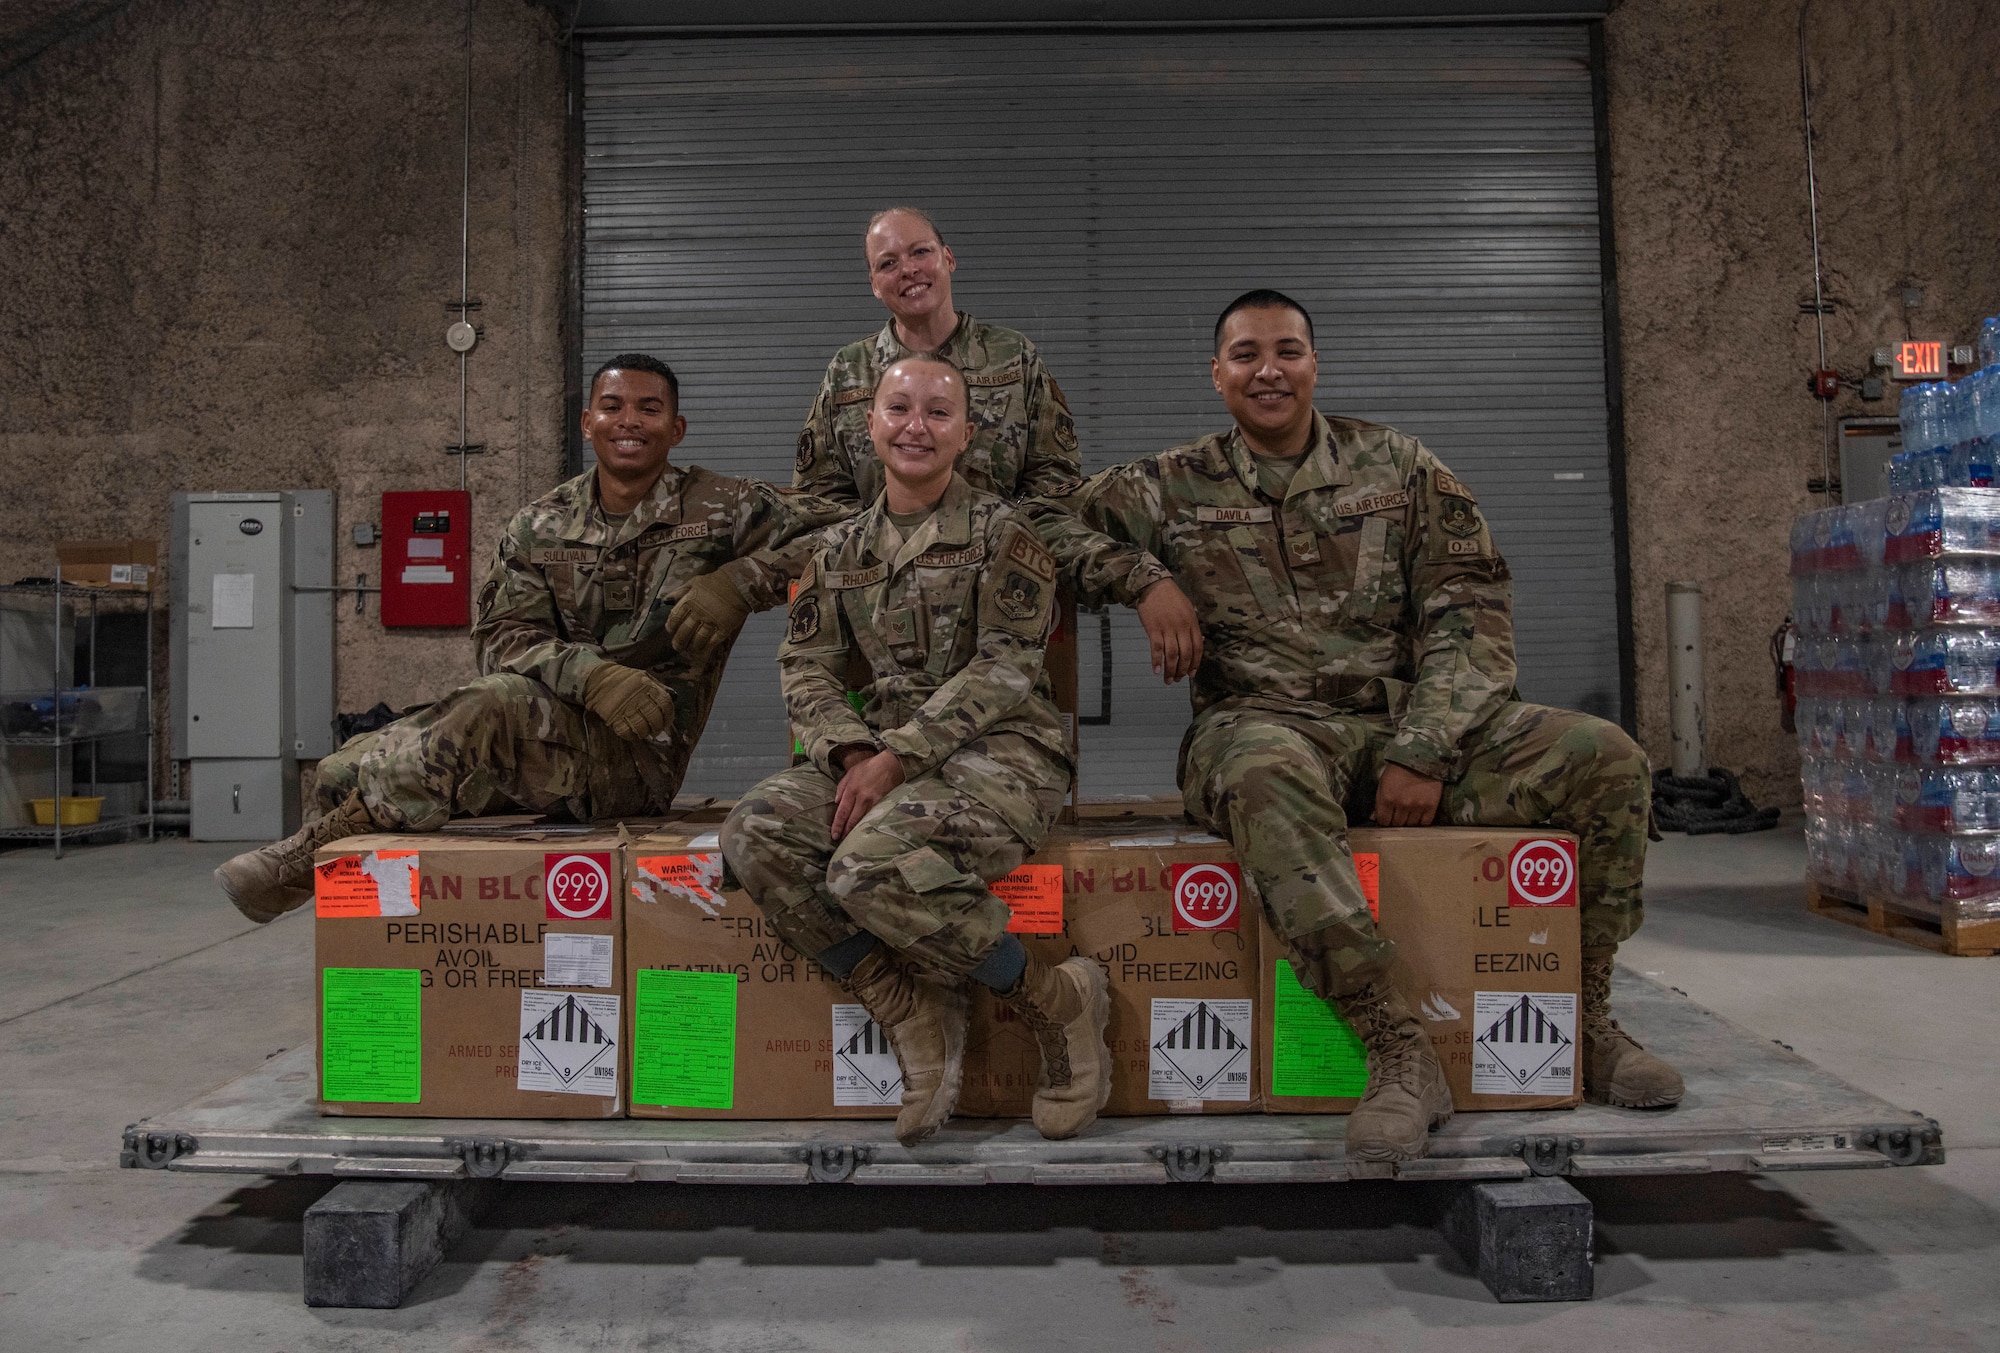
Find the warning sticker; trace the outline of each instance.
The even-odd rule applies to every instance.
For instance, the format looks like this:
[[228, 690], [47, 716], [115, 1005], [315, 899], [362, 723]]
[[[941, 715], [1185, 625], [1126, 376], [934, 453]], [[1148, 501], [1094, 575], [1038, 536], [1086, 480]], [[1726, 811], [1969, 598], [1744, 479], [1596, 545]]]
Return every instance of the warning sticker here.
[[614, 936], [607, 935], [564, 933], [548, 933], [544, 939], [544, 984], [548, 986], [581, 986], [607, 988], [613, 985]]
[[991, 884], [991, 890], [1007, 904], [1011, 913], [1007, 932], [1019, 934], [1060, 934], [1063, 929], [1063, 872], [1060, 864], [1024, 864]]
[[1345, 1020], [1326, 1002], [1301, 985], [1288, 958], [1274, 959], [1273, 1056], [1269, 1076], [1273, 1096], [1357, 1098], [1366, 1089], [1366, 1050]]
[[522, 991], [517, 1089], [613, 1097], [617, 1096], [619, 996], [538, 991]]
[[1151, 1031], [1148, 1098], [1159, 1100], [1190, 1100], [1248, 1101], [1251, 1087], [1252, 1001], [1155, 998], [1151, 1000]]
[[903, 1086], [901, 1070], [885, 1032], [859, 1004], [836, 1004], [832, 1007], [833, 1061], [833, 1102], [836, 1107], [900, 1105]]
[[1380, 867], [1380, 853], [1370, 852], [1355, 852], [1353, 858], [1361, 888], [1372, 919], [1379, 921]]
[[1492, 992], [1480, 991], [1474, 994], [1472, 1091], [1477, 1094], [1524, 1095], [1566, 1095], [1572, 1092], [1575, 1077], [1577, 997], [1573, 994]]
[[329, 1102], [418, 1103], [421, 1097], [421, 969], [362, 969], [329, 967], [322, 972], [322, 1097]]
[[394, 917], [419, 915], [418, 877], [420, 865], [418, 850], [376, 850], [364, 855], [347, 855], [314, 867], [315, 916], [319, 917]]
[[634, 988], [633, 1103], [662, 1106], [727, 1109], [733, 1107], [738, 979], [734, 973], [671, 971], [645, 968], [637, 973]]
[[1173, 929], [1175, 933], [1206, 931], [1237, 931], [1240, 926], [1241, 870], [1237, 863], [1170, 864], [1169, 872], [1173, 909]]
[[643, 856], [635, 859], [631, 893], [636, 901], [656, 904], [668, 901], [685, 902], [711, 916], [719, 914], [727, 905], [721, 890], [723, 859], [719, 853]]

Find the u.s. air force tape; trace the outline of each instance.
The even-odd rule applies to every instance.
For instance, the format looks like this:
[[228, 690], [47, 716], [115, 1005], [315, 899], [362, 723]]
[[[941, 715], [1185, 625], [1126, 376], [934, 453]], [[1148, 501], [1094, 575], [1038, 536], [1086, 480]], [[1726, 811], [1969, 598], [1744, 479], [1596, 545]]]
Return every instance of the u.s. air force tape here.
[[1411, 499], [1410, 491], [1406, 489], [1390, 492], [1383, 492], [1337, 500], [1335, 510], [1338, 515], [1345, 516], [1366, 514], [1409, 506]]

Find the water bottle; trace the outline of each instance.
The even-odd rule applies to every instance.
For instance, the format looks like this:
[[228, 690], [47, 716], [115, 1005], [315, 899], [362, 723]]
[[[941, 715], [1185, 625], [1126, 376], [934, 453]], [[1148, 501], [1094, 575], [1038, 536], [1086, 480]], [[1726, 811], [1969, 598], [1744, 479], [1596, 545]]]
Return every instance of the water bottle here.
[[1904, 387], [1899, 402], [1898, 416], [1903, 445], [1906, 451], [1912, 453], [1923, 448], [1925, 407], [1928, 385], [1919, 384]]
[[1979, 363], [1983, 368], [2000, 362], [2000, 317], [1987, 317], [1980, 325], [1978, 340]]

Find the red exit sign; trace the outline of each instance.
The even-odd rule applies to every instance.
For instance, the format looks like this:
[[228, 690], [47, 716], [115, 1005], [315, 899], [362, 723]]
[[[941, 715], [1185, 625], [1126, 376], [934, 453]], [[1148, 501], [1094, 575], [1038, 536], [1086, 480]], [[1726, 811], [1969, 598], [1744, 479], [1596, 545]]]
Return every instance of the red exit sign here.
[[1936, 340], [1910, 340], [1902, 343], [1891, 351], [1891, 368], [1896, 379], [1910, 381], [1942, 380], [1946, 375], [1949, 352], [1944, 342]]

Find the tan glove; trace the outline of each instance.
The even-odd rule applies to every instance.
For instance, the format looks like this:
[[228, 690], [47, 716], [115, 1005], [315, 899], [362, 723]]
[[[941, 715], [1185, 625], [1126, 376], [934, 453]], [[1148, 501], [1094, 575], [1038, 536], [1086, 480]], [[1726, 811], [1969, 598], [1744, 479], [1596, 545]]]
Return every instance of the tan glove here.
[[588, 710], [606, 723], [619, 738], [630, 741], [643, 741], [659, 733], [672, 723], [675, 710], [673, 697], [666, 687], [647, 673], [615, 663], [606, 662], [592, 669], [587, 678], [584, 690], [584, 702]]
[[744, 624], [751, 610], [731, 579], [720, 571], [699, 576], [692, 581], [667, 618], [666, 629], [677, 651], [693, 662], [704, 661], [733, 640]]

